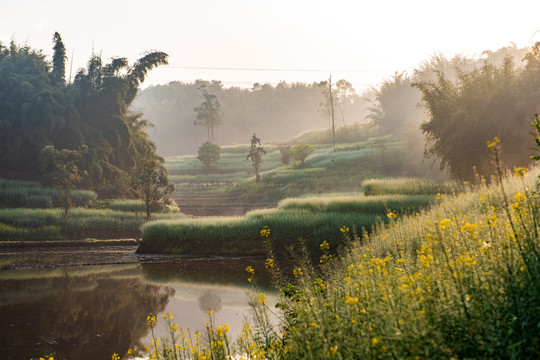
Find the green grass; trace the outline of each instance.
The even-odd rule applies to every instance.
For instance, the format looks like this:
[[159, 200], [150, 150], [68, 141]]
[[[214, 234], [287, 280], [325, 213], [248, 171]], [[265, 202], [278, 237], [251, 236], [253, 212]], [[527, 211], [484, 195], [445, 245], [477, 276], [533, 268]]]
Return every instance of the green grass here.
[[[38, 240], [50, 240], [66, 238], [73, 239], [95, 238], [100, 239], [135, 237], [139, 237], [141, 233], [140, 228], [146, 222], [145, 215], [127, 212], [116, 211], [108, 209], [94, 209], [76, 208], [70, 211], [68, 226], [64, 225], [63, 213], [62, 209], [0, 209], [0, 241]], [[153, 217], [162, 219], [179, 218], [180, 214], [160, 214]]]
[[363, 190], [366, 196], [383, 195], [424, 195], [441, 193], [439, 194], [449, 194], [463, 187], [455, 182], [444, 181], [442, 180], [426, 179], [412, 178], [395, 178], [371, 179], [365, 180], [362, 184]]
[[185, 219], [165, 221], [158, 220], [143, 226], [142, 242], [137, 252], [142, 253], [171, 253], [195, 255], [265, 255], [264, 244], [260, 237], [260, 231], [265, 225], [272, 230], [272, 236], [276, 242], [276, 250], [280, 256], [284, 256], [288, 248], [291, 249], [298, 245], [298, 238], [310, 239], [309, 250], [316, 252], [320, 243], [327, 240], [334, 249], [338, 246], [343, 238], [339, 228], [344, 226], [360, 230], [371, 226], [378, 221], [378, 216], [371, 214], [348, 214], [328, 212], [324, 213], [314, 213], [310, 211], [288, 211], [275, 209], [248, 213], [245, 217], [210, 217], [195, 219]]
[[[100, 203], [100, 208], [108, 209], [119, 212], [123, 212], [146, 213], [146, 206], [143, 200], [133, 199], [113, 199], [111, 200], [106, 200]], [[172, 200], [170, 205], [166, 205], [161, 211], [160, 213], [164, 214], [173, 213], [179, 213], [179, 209], [175, 202]]]
[[[393, 176], [405, 177], [410, 176], [425, 177], [434, 176], [429, 167], [421, 162], [418, 156], [412, 155], [404, 140], [391, 136], [367, 137], [372, 133], [366, 126], [357, 124], [349, 128], [340, 128], [339, 132], [345, 134], [349, 131], [352, 137], [345, 139], [334, 148], [326, 141], [317, 141], [319, 132], [306, 133], [291, 141], [291, 143], [306, 142], [314, 144], [315, 150], [306, 160], [303, 166], [293, 162], [287, 166], [282, 163], [279, 147], [274, 145], [264, 145], [267, 153], [263, 158], [261, 173], [262, 182], [256, 185], [251, 162], [246, 159], [249, 148], [247, 144], [223, 147], [221, 159], [208, 172], [194, 155], [167, 158], [165, 164], [169, 172], [171, 181], [178, 185], [176, 193], [181, 194], [186, 191], [195, 192], [207, 192], [208, 186], [212, 186], [212, 191], [222, 197], [230, 197], [241, 203], [266, 204], [275, 204], [282, 199], [310, 194], [320, 194], [332, 192], [356, 192], [362, 190], [362, 182], [366, 179]], [[358, 137], [354, 133], [365, 133]], [[326, 130], [320, 133], [324, 133], [328, 135]]]
[[[362, 124], [357, 123], [348, 126], [338, 127], [336, 130], [336, 141], [338, 144], [343, 143], [349, 143], [363, 141], [367, 140], [374, 132], [373, 128], [368, 124]], [[323, 129], [321, 130], [312, 130], [306, 131], [300, 134], [293, 139], [294, 144], [295, 143], [324, 144], [331, 144], [333, 141], [332, 133], [331, 129]]]
[[[208, 171], [195, 155], [180, 156], [167, 158], [165, 165], [173, 181], [184, 182], [182, 177], [175, 178], [175, 176], [195, 176], [195, 178], [185, 178], [190, 182], [198, 178], [203, 182], [227, 182], [229, 181], [219, 179], [220, 176], [229, 177], [233, 174], [238, 175], [242, 174], [244, 179], [253, 171], [251, 162], [246, 158], [249, 151], [249, 145], [238, 145], [236, 146], [225, 146], [221, 148], [221, 157], [212, 168]], [[281, 162], [281, 155], [278, 148], [272, 145], [263, 145], [267, 153], [263, 158], [261, 170], [269, 170], [283, 165]], [[241, 178], [239, 176], [235, 181]]]
[[357, 195], [335, 196], [325, 196], [287, 199], [283, 200], [278, 204], [278, 208], [289, 210], [306, 210], [314, 212], [358, 213], [367, 214], [376, 214], [380, 216], [386, 215], [388, 211], [396, 211], [404, 213], [412, 213], [427, 207], [435, 201], [435, 196], [429, 195], [415, 195], [411, 196], [399, 195], [375, 196], [367, 197], [362, 194]]
[[280, 255], [284, 255], [284, 248], [297, 246], [299, 238], [307, 239], [309, 251], [315, 256], [320, 254], [319, 245], [326, 240], [334, 251], [343, 244], [342, 227], [352, 229], [359, 234], [387, 217], [387, 212], [410, 213], [425, 208], [435, 201], [435, 196], [391, 196], [369, 197], [358, 195], [350, 196], [314, 197], [299, 199], [287, 199], [279, 203], [278, 207], [274, 209], [259, 210], [250, 212], [243, 217], [211, 217], [195, 219], [184, 219], [168, 221], [156, 221], [143, 226], [143, 241], [138, 251], [142, 252], [179, 253], [193, 255], [205, 254], [222, 255], [243, 255], [264, 254], [265, 249], [259, 237], [259, 233], [264, 226], [270, 228]]
[[[52, 208], [55, 204], [58, 195], [56, 190], [52, 188], [43, 187], [40, 183], [32, 181], [24, 181], [0, 179], [0, 208], [16, 208], [20, 207], [27, 208]], [[89, 190], [75, 190], [71, 193], [73, 205], [81, 207], [95, 207], [97, 199], [97, 194]]]

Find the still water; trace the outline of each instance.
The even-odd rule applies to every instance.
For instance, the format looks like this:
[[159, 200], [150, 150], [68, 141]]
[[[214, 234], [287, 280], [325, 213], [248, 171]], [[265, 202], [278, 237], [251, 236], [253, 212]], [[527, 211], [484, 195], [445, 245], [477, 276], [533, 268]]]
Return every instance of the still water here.
[[[159, 256], [136, 256], [134, 246], [119, 247], [79, 248], [35, 248], [20, 250], [0, 250], [0, 348], [2, 359], [28, 359], [47, 354], [55, 354], [55, 360], [70, 359], [110, 359], [112, 353], [125, 354], [128, 349], [149, 344], [149, 332], [145, 321], [148, 314], [153, 313], [158, 315], [157, 337], [164, 336], [166, 331], [162, 315], [171, 312], [179, 327], [204, 332], [208, 308], [213, 310], [216, 324], [228, 324], [233, 338], [240, 332], [245, 318], [249, 318], [248, 294], [253, 288], [247, 281], [247, 275], [244, 270], [249, 264], [260, 274], [264, 273], [264, 263], [263, 259], [198, 258]], [[272, 292], [266, 288], [267, 293], [272, 301]]]

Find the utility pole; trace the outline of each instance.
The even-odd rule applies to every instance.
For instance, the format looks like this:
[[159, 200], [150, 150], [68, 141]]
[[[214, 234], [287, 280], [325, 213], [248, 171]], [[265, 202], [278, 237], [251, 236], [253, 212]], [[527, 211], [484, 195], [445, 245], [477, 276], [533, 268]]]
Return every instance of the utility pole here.
[[329, 92], [331, 109], [332, 127], [333, 141], [333, 145], [334, 149], [336, 147], [335, 134], [334, 112], [333, 100], [332, 91], [332, 83], [331, 76], [330, 74], [328, 83], [329, 87]]
[[74, 50], [73, 48], [70, 64], [70, 72], [69, 77], [68, 84], [71, 84], [72, 74], [73, 64]]

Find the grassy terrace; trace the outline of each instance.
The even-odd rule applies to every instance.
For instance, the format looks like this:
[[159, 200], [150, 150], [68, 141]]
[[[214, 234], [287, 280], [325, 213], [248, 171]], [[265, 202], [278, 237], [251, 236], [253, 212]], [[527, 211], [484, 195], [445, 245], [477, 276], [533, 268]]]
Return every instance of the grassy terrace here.
[[437, 175], [426, 164], [422, 164], [419, 154], [413, 155], [403, 139], [390, 136], [376, 137], [368, 137], [370, 131], [364, 126], [352, 125], [340, 129], [337, 148], [331, 146], [331, 135], [326, 131], [319, 132], [315, 131], [305, 133], [290, 141], [290, 145], [305, 142], [313, 145], [315, 150], [305, 161], [304, 166], [292, 161], [287, 165], [283, 164], [278, 146], [267, 144], [263, 145], [267, 153], [263, 158], [260, 183], [255, 183], [251, 162], [246, 159], [249, 149], [249, 145], [222, 146], [221, 158], [210, 170], [206, 170], [194, 154], [167, 158], [166, 163], [170, 178], [177, 186], [177, 194], [181, 197], [181, 193], [190, 192], [213, 193], [225, 197], [229, 197], [241, 203], [262, 204], [275, 204], [282, 199], [310, 194], [320, 194], [336, 192], [362, 192], [362, 181], [371, 178], [384, 178], [390, 176], [405, 177], [403, 176], [426, 177]]
[[141, 245], [138, 250], [141, 253], [209, 254], [216, 255], [264, 255], [265, 251], [264, 245], [260, 238], [260, 231], [265, 227], [270, 229], [277, 253], [283, 255], [294, 248], [298, 243], [298, 239], [302, 238], [307, 241], [306, 245], [311, 254], [316, 257], [320, 255], [320, 244], [326, 240], [330, 249], [335, 252], [345, 242], [344, 232], [350, 232], [360, 235], [379, 222], [389, 220], [388, 213], [409, 214], [425, 208], [435, 201], [435, 194], [427, 195], [395, 195], [367, 196], [356, 194], [311, 197], [287, 199], [280, 202], [278, 208], [252, 211], [242, 217], [221, 217], [191, 218], [167, 220], [158, 220], [144, 225]]
[[[141, 233], [140, 228], [146, 220], [144, 213], [136, 213], [106, 209], [91, 209], [77, 208], [70, 211], [70, 218], [67, 229], [64, 225], [63, 213], [61, 209], [0, 209], [0, 241], [47, 240], [95, 238], [99, 239], [139, 237]], [[179, 214], [157, 214], [157, 218], [178, 218]]]

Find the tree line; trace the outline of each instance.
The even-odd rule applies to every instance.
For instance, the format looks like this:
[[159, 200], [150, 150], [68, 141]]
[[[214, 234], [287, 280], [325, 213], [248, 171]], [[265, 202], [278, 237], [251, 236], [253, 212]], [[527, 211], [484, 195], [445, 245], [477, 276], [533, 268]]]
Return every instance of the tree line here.
[[[246, 143], [253, 133], [263, 134], [265, 141], [274, 141], [287, 140], [306, 130], [329, 128], [331, 123], [329, 110], [328, 87], [325, 82], [311, 84], [282, 82], [277, 85], [255, 83], [251, 88], [226, 87], [219, 81], [198, 80], [192, 83], [174, 82], [164, 85], [152, 86], [141, 91], [132, 106], [142, 111], [155, 125], [155, 129], [151, 131], [151, 137], [155, 142], [159, 153], [165, 156], [196, 153], [201, 143], [208, 141], [215, 144], [227, 145], [237, 143]], [[346, 80], [340, 80], [334, 85], [333, 98], [336, 115], [336, 127], [365, 121], [367, 110], [370, 104], [367, 100], [370, 94], [358, 94]], [[214, 117], [209, 115], [217, 109], [220, 116]]]
[[72, 82], [65, 82], [65, 47], [59, 33], [53, 35], [53, 51], [52, 62], [39, 50], [35, 50], [26, 45], [18, 45], [13, 41], [8, 45], [0, 44], [0, 177], [22, 179], [45, 180], [42, 174], [48, 171], [50, 152], [41, 151], [46, 147], [57, 149], [77, 150], [84, 146], [85, 150], [77, 164], [81, 187], [94, 190], [104, 197], [127, 196], [133, 193], [133, 175], [137, 165], [149, 160], [160, 166], [164, 159], [157, 155], [156, 148], [146, 132], [152, 124], [131, 108], [139, 87], [150, 70], [157, 66], [167, 63], [167, 54], [160, 52], [148, 52], [132, 64], [122, 57], [114, 58], [106, 63], [98, 55], [92, 55], [86, 68], [78, 70]]

